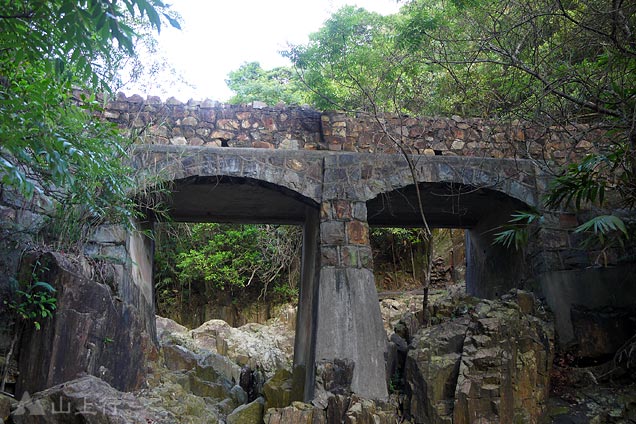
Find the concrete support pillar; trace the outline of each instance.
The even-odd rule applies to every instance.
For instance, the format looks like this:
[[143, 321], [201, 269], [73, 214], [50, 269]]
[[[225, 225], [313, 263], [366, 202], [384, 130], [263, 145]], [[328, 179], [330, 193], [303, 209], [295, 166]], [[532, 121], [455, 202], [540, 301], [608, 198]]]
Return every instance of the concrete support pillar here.
[[314, 365], [315, 359], [315, 348], [316, 318], [318, 291], [318, 279], [317, 274], [319, 263], [319, 233], [320, 223], [318, 210], [311, 208], [307, 208], [305, 222], [303, 228], [302, 264], [297, 318], [294, 351], [294, 385], [303, 391], [302, 399], [308, 401], [313, 398], [315, 377]]
[[372, 254], [369, 242], [366, 203], [339, 199], [322, 201], [320, 215], [320, 265], [318, 273], [319, 286], [316, 306], [315, 351], [316, 379], [315, 388], [317, 397], [324, 391], [351, 391], [363, 397], [377, 399], [387, 399], [385, 362], [386, 336], [383, 327], [372, 268]]
[[517, 251], [514, 247], [508, 248], [498, 244], [494, 244], [495, 233], [501, 231], [502, 226], [506, 224], [514, 210], [510, 209], [503, 209], [498, 211], [494, 211], [474, 227], [466, 232], [466, 257], [467, 261], [466, 278], [466, 285], [467, 293], [473, 296], [492, 299], [497, 298], [513, 288], [526, 288], [526, 263], [523, 250]]

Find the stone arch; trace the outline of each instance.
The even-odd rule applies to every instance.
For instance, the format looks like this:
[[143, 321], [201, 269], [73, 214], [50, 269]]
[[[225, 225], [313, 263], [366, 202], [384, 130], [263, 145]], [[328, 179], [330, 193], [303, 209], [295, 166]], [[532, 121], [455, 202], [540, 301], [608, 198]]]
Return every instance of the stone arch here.
[[[319, 248], [318, 230], [319, 224], [319, 208], [322, 192], [322, 161], [320, 156], [305, 152], [285, 152], [256, 149], [240, 149], [224, 148], [220, 149], [161, 146], [153, 146], [137, 153], [134, 159], [134, 167], [149, 174], [149, 181], [170, 181], [167, 205], [171, 215], [176, 221], [195, 222], [276, 223], [302, 225], [303, 231], [302, 262], [299, 301], [294, 350], [294, 367], [303, 391], [296, 394], [302, 398], [313, 395], [313, 384], [315, 337], [315, 299], [317, 295], [314, 282], [318, 266]], [[146, 267], [152, 269], [152, 258]]]
[[258, 181], [265, 188], [271, 189], [277, 187], [291, 196], [316, 205], [320, 202], [322, 190], [322, 161], [312, 153], [301, 151], [274, 152], [267, 149], [256, 149], [212, 148], [192, 146], [174, 146], [152, 145], [139, 147], [133, 154], [133, 167], [145, 177], [147, 184], [166, 182], [179, 182], [196, 181], [200, 183], [207, 179], [226, 182], [243, 180]]
[[[518, 210], [526, 210], [538, 205], [538, 197], [532, 168], [520, 169], [518, 165], [507, 170], [500, 160], [497, 172], [481, 164], [478, 168], [464, 165], [460, 168], [453, 168], [446, 160], [418, 166], [418, 185], [424, 212], [429, 227], [466, 228], [466, 246], [467, 268], [466, 277], [467, 291], [475, 296], [491, 298], [499, 296], [512, 288], [520, 288], [526, 285], [528, 265], [524, 253], [493, 244], [495, 233], [510, 219], [510, 215]], [[384, 191], [379, 190], [374, 197], [367, 199], [367, 218], [370, 226], [399, 226], [404, 227], [423, 226], [418, 204], [416, 188], [409, 170], [399, 169], [383, 186]]]
[[[469, 192], [473, 190], [489, 190], [504, 194], [511, 198], [533, 207], [540, 206], [540, 194], [537, 188], [537, 180], [536, 169], [533, 163], [527, 160], [499, 159], [463, 157], [414, 156], [411, 158], [418, 184], [423, 183], [436, 184], [445, 183], [465, 192]], [[366, 177], [373, 182], [364, 191], [364, 200], [368, 201], [384, 193], [395, 191], [414, 184], [413, 174], [404, 156], [395, 155], [378, 164], [366, 164], [366, 173], [363, 164], [362, 179]]]
[[[432, 227], [453, 228], [472, 228], [494, 214], [503, 211], [527, 210], [532, 206], [501, 191], [489, 188], [472, 186], [466, 184], [441, 181], [443, 182], [420, 182], [417, 186], [427, 224]], [[395, 226], [414, 227], [423, 226], [415, 184], [411, 183], [405, 186], [379, 194], [374, 198], [367, 200], [367, 220], [371, 226]]]

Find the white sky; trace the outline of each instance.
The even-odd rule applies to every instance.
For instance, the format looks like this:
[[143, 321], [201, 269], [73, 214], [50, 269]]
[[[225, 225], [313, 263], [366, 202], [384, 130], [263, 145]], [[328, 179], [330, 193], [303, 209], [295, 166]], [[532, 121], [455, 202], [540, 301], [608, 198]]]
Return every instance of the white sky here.
[[123, 90], [129, 95], [134, 93], [160, 95], [164, 100], [172, 95], [183, 102], [191, 98], [201, 100], [207, 98], [224, 101], [233, 95], [224, 83], [228, 73], [246, 62], [257, 61], [266, 69], [290, 64], [277, 53], [285, 49], [288, 43], [305, 43], [310, 33], [317, 31], [331, 14], [346, 4], [354, 5], [383, 14], [396, 13], [399, 7], [397, 0], [167, 0], [168, 4], [182, 16], [182, 31], [165, 27], [159, 37], [159, 44], [163, 54], [186, 82], [193, 84], [193, 89], [166, 79], [170, 77], [160, 77], [146, 90], [138, 88], [127, 88]]

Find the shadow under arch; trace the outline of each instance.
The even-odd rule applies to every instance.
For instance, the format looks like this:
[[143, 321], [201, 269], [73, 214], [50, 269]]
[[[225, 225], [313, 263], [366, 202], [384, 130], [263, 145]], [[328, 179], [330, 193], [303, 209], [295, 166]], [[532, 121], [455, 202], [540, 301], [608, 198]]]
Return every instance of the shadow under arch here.
[[[531, 206], [520, 200], [495, 189], [448, 182], [426, 182], [418, 184], [422, 203], [422, 209], [430, 228], [461, 228], [466, 230], [466, 287], [468, 293], [479, 297], [496, 298], [511, 289], [524, 287], [529, 277], [525, 252], [493, 244], [494, 236], [509, 220], [512, 213], [521, 210], [530, 210]], [[415, 183], [381, 194], [367, 201], [367, 214], [369, 225], [379, 227], [423, 227]]]
[[192, 176], [172, 181], [166, 204], [169, 216], [175, 221], [190, 222], [255, 223], [260, 224], [284, 224], [303, 225], [310, 210], [318, 210], [319, 206], [314, 200], [288, 188], [269, 182], [247, 177], [216, 175], [218, 176]]

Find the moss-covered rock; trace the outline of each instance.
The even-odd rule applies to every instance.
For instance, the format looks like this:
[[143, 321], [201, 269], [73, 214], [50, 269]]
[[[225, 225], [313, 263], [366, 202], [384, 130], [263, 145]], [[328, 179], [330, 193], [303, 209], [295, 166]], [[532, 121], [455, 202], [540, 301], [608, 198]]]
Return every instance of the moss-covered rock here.
[[462, 302], [465, 308], [457, 309], [456, 318], [431, 327], [421, 329], [414, 338], [405, 364], [405, 376], [410, 399], [409, 410], [415, 421], [436, 424], [467, 424], [481, 420], [485, 422], [513, 422], [536, 423], [546, 412], [549, 384], [549, 377], [554, 351], [554, 331], [552, 325], [537, 306], [534, 298], [531, 294], [515, 290], [498, 301], [483, 300]]
[[264, 402], [264, 398], [259, 398], [248, 404], [240, 406], [227, 416], [226, 424], [260, 424], [263, 422]]
[[292, 373], [285, 369], [281, 369], [276, 372], [274, 376], [265, 383], [263, 387], [263, 391], [266, 401], [265, 405], [266, 409], [273, 408], [282, 408], [290, 405], [293, 400], [300, 400], [298, 399], [293, 399], [293, 384]]

